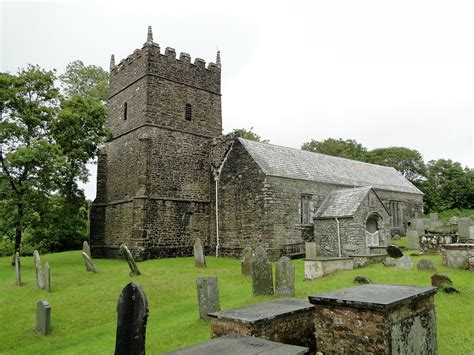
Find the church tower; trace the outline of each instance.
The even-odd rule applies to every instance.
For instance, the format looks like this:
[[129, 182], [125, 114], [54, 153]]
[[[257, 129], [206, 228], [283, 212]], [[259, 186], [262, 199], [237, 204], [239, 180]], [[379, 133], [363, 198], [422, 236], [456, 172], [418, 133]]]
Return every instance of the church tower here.
[[222, 129], [221, 104], [221, 72], [219, 51], [215, 63], [206, 64], [204, 60], [197, 58], [192, 62], [189, 54], [181, 53], [177, 59], [175, 49], [167, 47], [162, 54], [158, 44], [154, 42], [151, 27], [149, 27], [146, 43], [117, 65], [112, 55], [110, 66], [109, 113], [107, 125], [113, 135], [98, 157], [97, 195], [91, 207], [90, 225], [90, 240], [93, 255], [103, 257], [116, 257], [119, 245], [125, 242], [137, 259], [175, 256], [192, 255], [192, 246], [197, 236], [207, 245], [209, 240], [212, 191], [209, 146], [212, 139], [221, 135]]

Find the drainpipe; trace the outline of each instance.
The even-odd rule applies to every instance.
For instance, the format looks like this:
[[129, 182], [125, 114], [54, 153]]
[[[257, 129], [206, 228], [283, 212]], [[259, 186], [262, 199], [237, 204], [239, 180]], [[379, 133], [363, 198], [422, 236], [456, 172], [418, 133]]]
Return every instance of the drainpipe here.
[[341, 248], [341, 242], [340, 231], [340, 227], [339, 223], [338, 218], [335, 218], [336, 223], [337, 227], [337, 231], [338, 245], [338, 249], [340, 259], [342, 257]]
[[218, 186], [219, 178], [216, 174], [215, 179], [215, 213], [216, 233], [216, 257], [218, 257], [220, 243], [219, 236], [219, 217], [218, 198]]

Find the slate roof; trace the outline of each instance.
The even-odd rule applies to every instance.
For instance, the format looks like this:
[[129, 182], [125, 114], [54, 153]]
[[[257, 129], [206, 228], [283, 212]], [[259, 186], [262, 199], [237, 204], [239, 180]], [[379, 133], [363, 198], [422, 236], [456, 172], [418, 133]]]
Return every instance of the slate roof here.
[[364, 199], [372, 188], [370, 187], [362, 187], [360, 188], [354, 188], [338, 190], [333, 190], [325, 199], [315, 214], [315, 218], [333, 218], [352, 217], [355, 213]]
[[266, 175], [327, 183], [354, 187], [371, 186], [377, 189], [418, 194], [423, 194], [399, 172], [393, 168], [348, 159], [310, 152], [298, 149], [285, 147], [238, 138], [239, 141]]

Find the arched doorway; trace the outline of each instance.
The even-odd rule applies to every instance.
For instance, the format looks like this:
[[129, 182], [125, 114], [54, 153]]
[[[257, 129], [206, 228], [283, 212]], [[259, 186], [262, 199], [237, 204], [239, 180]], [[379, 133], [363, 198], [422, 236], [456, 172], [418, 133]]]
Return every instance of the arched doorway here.
[[369, 215], [366, 221], [366, 232], [365, 230], [366, 238], [366, 242], [368, 247], [373, 246], [379, 246], [379, 229], [380, 221], [381, 217], [377, 214], [373, 214]]

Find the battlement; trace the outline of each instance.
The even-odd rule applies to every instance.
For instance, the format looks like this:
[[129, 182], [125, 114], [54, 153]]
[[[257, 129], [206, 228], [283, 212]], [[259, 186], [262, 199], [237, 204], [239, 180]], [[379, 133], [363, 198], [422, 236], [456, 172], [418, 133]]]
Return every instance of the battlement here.
[[114, 56], [111, 58], [110, 71], [110, 97], [122, 90], [127, 86], [145, 76], [150, 75], [207, 91], [220, 95], [221, 74], [220, 53], [217, 54], [216, 63], [210, 62], [206, 65], [205, 60], [196, 57], [192, 63], [191, 56], [187, 53], [181, 52], [178, 59], [174, 48], [167, 47], [162, 54], [158, 43], [153, 42], [153, 37], [151, 31], [151, 27], [149, 27], [147, 40], [141, 49], [137, 49], [131, 54], [116, 65]]

